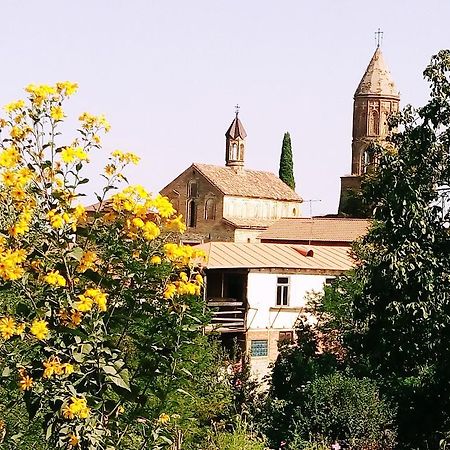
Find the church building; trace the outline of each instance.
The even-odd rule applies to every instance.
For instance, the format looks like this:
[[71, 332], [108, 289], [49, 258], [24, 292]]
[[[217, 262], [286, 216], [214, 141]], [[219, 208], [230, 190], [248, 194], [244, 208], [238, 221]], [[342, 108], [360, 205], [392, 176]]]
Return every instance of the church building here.
[[207, 164], [194, 163], [160, 191], [161, 195], [168, 197], [176, 209], [185, 218], [187, 229], [183, 237], [183, 242], [193, 244], [213, 241], [250, 242], [257, 242], [259, 234], [278, 219], [300, 217], [302, 198], [273, 173], [261, 171], [249, 170], [244, 167], [246, 147], [246, 132], [238, 116], [238, 111], [226, 133], [225, 158], [225, 166], [218, 166]]
[[352, 207], [351, 203], [355, 193], [359, 191], [361, 186], [361, 181], [365, 174], [373, 168], [375, 162], [371, 148], [373, 142], [382, 143], [389, 134], [387, 119], [389, 115], [398, 111], [399, 107], [400, 96], [383, 57], [379, 44], [354, 94], [353, 119], [352, 146], [351, 174], [341, 177], [341, 188], [339, 208], [339, 214], [345, 214], [352, 215]]

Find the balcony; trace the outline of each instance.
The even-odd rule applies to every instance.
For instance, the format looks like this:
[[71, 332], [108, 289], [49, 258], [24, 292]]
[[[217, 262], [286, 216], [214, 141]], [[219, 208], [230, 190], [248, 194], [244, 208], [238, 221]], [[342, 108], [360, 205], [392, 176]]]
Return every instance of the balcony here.
[[245, 322], [245, 307], [243, 302], [233, 298], [217, 297], [208, 298], [207, 305], [212, 313], [211, 325], [208, 327], [208, 331], [215, 331], [221, 333], [229, 333], [244, 332], [246, 331]]

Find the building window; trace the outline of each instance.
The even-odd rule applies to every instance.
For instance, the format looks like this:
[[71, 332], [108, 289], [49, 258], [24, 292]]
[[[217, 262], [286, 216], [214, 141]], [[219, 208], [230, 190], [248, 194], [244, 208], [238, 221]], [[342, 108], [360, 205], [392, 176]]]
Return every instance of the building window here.
[[197, 226], [196, 225], [197, 213], [197, 208], [195, 202], [196, 201], [192, 199], [188, 201], [187, 208], [187, 226], [192, 228]]
[[205, 203], [205, 219], [208, 220], [214, 220], [215, 218], [215, 203], [214, 199], [210, 199], [207, 199]]
[[287, 277], [278, 277], [277, 280], [277, 294], [276, 305], [279, 306], [287, 306], [288, 304], [289, 290], [289, 278]]
[[279, 332], [279, 336], [278, 343], [280, 344], [285, 343], [292, 344], [294, 340], [293, 331], [281, 331]]
[[238, 148], [236, 143], [233, 143], [231, 147], [231, 149], [230, 160], [235, 161], [238, 159], [238, 154], [237, 156]]
[[268, 355], [268, 340], [252, 340], [251, 343], [251, 356], [254, 357], [267, 357]]
[[324, 283], [326, 287], [327, 286], [332, 286], [334, 283], [336, 278], [334, 277], [329, 277], [327, 278], [326, 278]]
[[198, 193], [198, 188], [197, 181], [195, 180], [191, 180], [188, 184], [188, 197], [190, 198], [197, 197]]

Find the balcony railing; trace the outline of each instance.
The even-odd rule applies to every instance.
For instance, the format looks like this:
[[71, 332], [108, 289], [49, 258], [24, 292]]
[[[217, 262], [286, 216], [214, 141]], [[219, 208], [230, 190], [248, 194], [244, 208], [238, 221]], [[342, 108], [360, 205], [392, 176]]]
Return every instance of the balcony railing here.
[[212, 319], [210, 329], [221, 333], [245, 332], [245, 309], [244, 302], [231, 298], [216, 297], [208, 299], [207, 304], [212, 313]]

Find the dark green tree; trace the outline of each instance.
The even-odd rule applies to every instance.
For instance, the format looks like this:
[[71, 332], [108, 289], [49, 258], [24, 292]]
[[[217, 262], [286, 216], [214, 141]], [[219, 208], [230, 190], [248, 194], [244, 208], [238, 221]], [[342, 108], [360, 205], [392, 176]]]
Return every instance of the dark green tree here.
[[283, 139], [282, 148], [280, 160], [279, 173], [279, 178], [292, 189], [295, 190], [295, 182], [293, 170], [293, 157], [291, 145], [291, 140], [289, 132], [285, 132]]
[[338, 322], [344, 322], [342, 341], [347, 351], [347, 361], [354, 373], [374, 379], [381, 385], [382, 392], [398, 405], [397, 423], [400, 449], [436, 448], [445, 431], [450, 427], [450, 241], [447, 224], [448, 212], [444, 195], [450, 185], [450, 159], [449, 155], [450, 133], [450, 51], [446, 50], [433, 57], [423, 76], [430, 83], [431, 93], [428, 103], [420, 108], [406, 107], [403, 112], [391, 120], [392, 127], [398, 130], [384, 148], [376, 147], [377, 170], [365, 179], [362, 186], [362, 194], [366, 203], [373, 206], [373, 224], [368, 234], [353, 248], [359, 263], [353, 275], [338, 284], [331, 297], [334, 301], [346, 306], [347, 310], [334, 306], [335, 319], [338, 312]]

